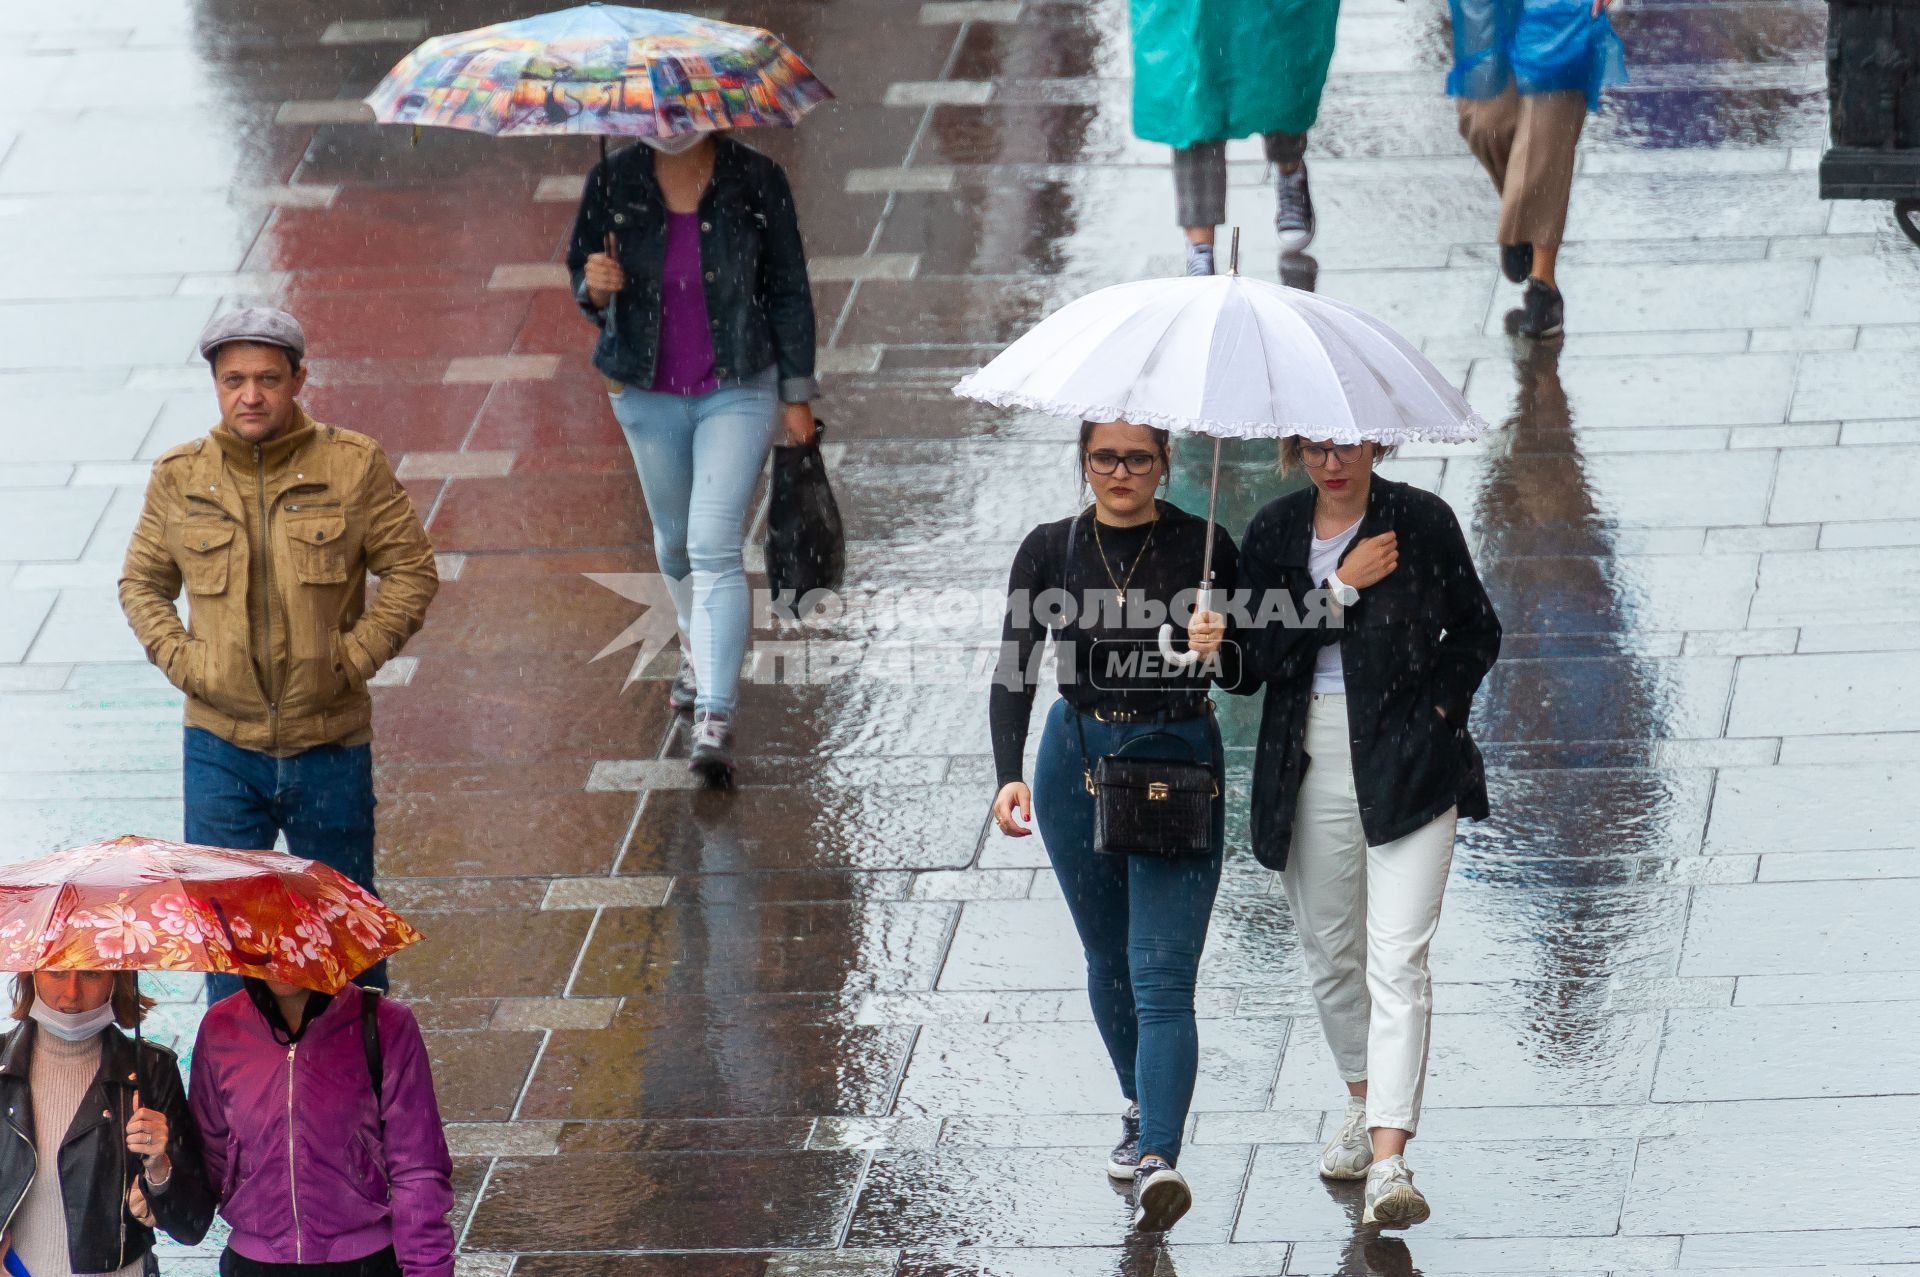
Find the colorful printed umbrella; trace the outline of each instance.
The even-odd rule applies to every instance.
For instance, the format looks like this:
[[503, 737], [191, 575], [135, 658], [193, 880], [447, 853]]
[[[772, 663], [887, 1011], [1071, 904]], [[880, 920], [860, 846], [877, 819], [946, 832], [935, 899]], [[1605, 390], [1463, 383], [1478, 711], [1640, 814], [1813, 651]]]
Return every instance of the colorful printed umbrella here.
[[269, 978], [331, 994], [373, 964], [422, 938], [417, 931], [375, 897], [326, 865], [273, 852], [237, 851], [126, 836], [0, 868], [0, 970], [149, 970], [215, 972]]
[[380, 122], [450, 127], [496, 135], [671, 136], [709, 130], [790, 125], [833, 94], [791, 49], [766, 30], [653, 9], [592, 4], [427, 40], [398, 64], [366, 100]]

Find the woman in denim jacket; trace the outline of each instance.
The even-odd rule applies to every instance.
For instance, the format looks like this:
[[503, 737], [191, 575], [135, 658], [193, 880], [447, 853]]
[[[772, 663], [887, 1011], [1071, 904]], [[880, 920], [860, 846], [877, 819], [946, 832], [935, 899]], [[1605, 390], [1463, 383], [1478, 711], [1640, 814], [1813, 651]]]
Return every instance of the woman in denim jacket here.
[[695, 713], [691, 766], [717, 783], [733, 768], [732, 720], [750, 620], [750, 601], [742, 558], [743, 527], [761, 468], [776, 438], [793, 445], [813, 439], [815, 316], [792, 190], [779, 164], [723, 134], [703, 134], [651, 139], [604, 159], [588, 176], [567, 259], [577, 301], [602, 332], [593, 353], [635, 460], [654, 531], [657, 562], [673, 593], [684, 658], [669, 695], [675, 710]]

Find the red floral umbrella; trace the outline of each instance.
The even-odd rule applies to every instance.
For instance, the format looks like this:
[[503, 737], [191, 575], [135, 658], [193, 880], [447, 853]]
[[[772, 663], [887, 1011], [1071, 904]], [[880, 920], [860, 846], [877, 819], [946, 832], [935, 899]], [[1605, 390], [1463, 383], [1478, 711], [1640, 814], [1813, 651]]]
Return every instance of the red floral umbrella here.
[[331, 994], [378, 961], [422, 938], [416, 930], [374, 896], [326, 865], [274, 852], [237, 851], [127, 836], [0, 867], [0, 970], [145, 970], [216, 972], [270, 979]]

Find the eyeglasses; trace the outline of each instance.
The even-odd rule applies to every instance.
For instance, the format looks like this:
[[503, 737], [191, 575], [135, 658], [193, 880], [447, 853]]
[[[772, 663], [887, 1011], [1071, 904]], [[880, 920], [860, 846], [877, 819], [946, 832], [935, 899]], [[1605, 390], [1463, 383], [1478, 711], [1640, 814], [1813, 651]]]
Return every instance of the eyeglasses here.
[[1128, 474], [1138, 476], [1148, 474], [1160, 459], [1158, 453], [1146, 451], [1137, 451], [1121, 454], [1111, 451], [1101, 450], [1085, 454], [1086, 463], [1093, 473], [1104, 476], [1114, 475], [1123, 463]]
[[1307, 467], [1320, 468], [1326, 465], [1330, 453], [1344, 465], [1351, 465], [1361, 460], [1366, 445], [1360, 444], [1326, 446], [1314, 444], [1303, 444], [1300, 448], [1301, 458]]

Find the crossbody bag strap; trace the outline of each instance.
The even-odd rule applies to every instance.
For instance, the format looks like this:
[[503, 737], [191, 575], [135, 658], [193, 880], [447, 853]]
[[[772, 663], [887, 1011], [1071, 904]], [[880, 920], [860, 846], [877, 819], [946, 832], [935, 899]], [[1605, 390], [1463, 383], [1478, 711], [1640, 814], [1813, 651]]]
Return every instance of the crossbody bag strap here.
[[374, 990], [361, 988], [361, 1017], [362, 1044], [376, 1106], [376, 1116], [384, 1138], [385, 1127], [383, 1094], [384, 1074], [383, 1052], [377, 1021], [380, 994]]

